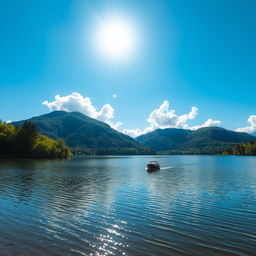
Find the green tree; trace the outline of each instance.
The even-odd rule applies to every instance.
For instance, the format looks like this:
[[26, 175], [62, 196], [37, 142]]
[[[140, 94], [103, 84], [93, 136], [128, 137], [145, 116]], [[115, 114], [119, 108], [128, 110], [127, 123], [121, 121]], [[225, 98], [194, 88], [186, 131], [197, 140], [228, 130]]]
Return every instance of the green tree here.
[[63, 140], [56, 141], [46, 136], [42, 135], [37, 132], [37, 128], [35, 124], [31, 122], [26, 122], [20, 127], [14, 127], [13, 125], [4, 123], [0, 121], [0, 157], [26, 157], [49, 158], [71, 158], [72, 154], [69, 148], [68, 148]]
[[256, 142], [255, 140], [244, 143], [240, 144], [239, 144], [231, 148], [227, 148], [223, 153], [223, 155], [256, 155]]

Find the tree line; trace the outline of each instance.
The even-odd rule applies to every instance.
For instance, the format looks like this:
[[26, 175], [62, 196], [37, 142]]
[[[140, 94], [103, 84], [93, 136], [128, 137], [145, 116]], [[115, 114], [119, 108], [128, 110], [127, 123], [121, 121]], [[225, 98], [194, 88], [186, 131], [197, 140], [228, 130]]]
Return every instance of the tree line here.
[[223, 153], [223, 155], [256, 155], [256, 140], [251, 141], [247, 142], [240, 144], [239, 144], [231, 148], [226, 149]]
[[23, 158], [21, 157], [30, 158], [69, 158], [73, 155], [70, 150], [66, 145], [63, 139], [56, 141], [46, 136], [39, 134], [36, 126], [33, 122], [25, 121], [21, 127], [14, 127], [13, 125], [4, 123], [0, 120], [0, 158], [12, 157], [16, 157]]
[[122, 147], [114, 148], [109, 147], [107, 148], [73, 148], [73, 154], [78, 156], [81, 155], [155, 155], [156, 153], [155, 151], [149, 148], [141, 146], [142, 147], [134, 148], [136, 147], [128, 148], [120, 148]]

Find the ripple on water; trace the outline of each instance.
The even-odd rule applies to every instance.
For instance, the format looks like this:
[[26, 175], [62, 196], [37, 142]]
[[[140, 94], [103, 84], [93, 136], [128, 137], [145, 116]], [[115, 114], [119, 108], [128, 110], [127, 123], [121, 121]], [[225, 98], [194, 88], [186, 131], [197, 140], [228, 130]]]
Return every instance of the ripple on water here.
[[155, 173], [147, 173], [144, 168], [149, 157], [109, 157], [78, 159], [67, 161], [0, 161], [0, 255], [68, 255], [164, 255], [254, 255], [256, 248], [256, 203], [255, 199], [256, 183], [256, 175], [254, 168], [256, 162], [255, 158], [179, 156], [161, 156], [158, 162], [167, 167]]

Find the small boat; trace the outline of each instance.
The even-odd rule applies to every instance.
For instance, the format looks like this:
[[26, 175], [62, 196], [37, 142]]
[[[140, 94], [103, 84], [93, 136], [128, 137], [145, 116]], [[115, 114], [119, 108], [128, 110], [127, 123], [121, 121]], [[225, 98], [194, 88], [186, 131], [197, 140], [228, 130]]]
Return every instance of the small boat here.
[[156, 171], [160, 169], [160, 166], [158, 161], [150, 161], [147, 165], [147, 171], [149, 172]]

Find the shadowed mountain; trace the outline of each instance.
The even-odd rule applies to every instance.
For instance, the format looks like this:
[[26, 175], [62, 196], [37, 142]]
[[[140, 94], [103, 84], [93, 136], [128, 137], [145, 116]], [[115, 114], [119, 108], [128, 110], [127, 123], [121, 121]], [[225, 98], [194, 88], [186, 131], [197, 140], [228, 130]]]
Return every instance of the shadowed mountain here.
[[256, 139], [256, 137], [252, 135], [246, 133], [236, 132], [217, 127], [205, 127], [194, 131], [190, 130], [178, 129], [173, 128], [167, 129], [158, 129], [154, 131], [140, 136], [136, 138], [138, 142], [145, 146], [153, 148], [155, 150], [165, 154], [221, 154], [225, 149], [233, 146], [237, 144], [249, 141]]
[[132, 138], [117, 131], [111, 128], [108, 124], [89, 117], [79, 112], [54, 111], [50, 113], [36, 117], [30, 119], [11, 123], [16, 126], [21, 126], [26, 120], [35, 123], [40, 133], [52, 138], [55, 139], [63, 138], [68, 146], [72, 149], [74, 153], [97, 154], [154, 154], [154, 151], [141, 145]]

